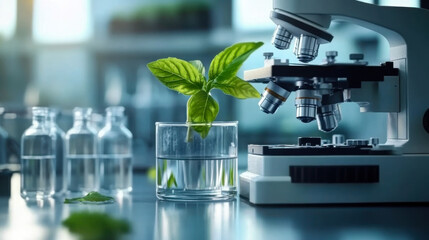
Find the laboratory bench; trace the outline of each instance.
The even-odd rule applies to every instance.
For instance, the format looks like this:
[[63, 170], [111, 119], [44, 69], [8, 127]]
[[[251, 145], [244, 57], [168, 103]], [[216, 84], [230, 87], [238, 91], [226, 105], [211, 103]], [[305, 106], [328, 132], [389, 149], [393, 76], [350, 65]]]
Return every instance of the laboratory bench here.
[[124, 239], [245, 239], [296, 239], [300, 240], [313, 239], [345, 240], [364, 239], [374, 240], [379, 239], [400, 240], [429, 239], [429, 205], [364, 205], [292, 206], [283, 205], [269, 206], [256, 206], [243, 199], [238, 197], [234, 200], [222, 202], [172, 202], [156, 200], [155, 191], [155, 182], [144, 173], [134, 173], [134, 192], [129, 196], [118, 197], [115, 203], [99, 205], [71, 204], [64, 204], [61, 198], [35, 202], [26, 202], [19, 195], [19, 176], [18, 172], [11, 177], [11, 197], [0, 197], [0, 239], [11, 240], [66, 239], [77, 239], [60, 223], [74, 211], [98, 211], [106, 213], [114, 217], [128, 220], [132, 226], [132, 234], [126, 235]]

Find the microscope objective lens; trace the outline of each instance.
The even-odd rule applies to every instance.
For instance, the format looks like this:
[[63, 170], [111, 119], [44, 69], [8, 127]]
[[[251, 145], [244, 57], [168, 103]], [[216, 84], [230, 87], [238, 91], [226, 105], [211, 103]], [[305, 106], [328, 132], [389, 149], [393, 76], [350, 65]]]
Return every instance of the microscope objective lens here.
[[317, 91], [312, 89], [300, 89], [296, 91], [295, 107], [296, 105], [296, 118], [300, 120], [300, 121], [304, 123], [308, 123], [316, 119], [317, 108], [320, 104], [321, 100], [321, 97]]
[[279, 86], [273, 82], [270, 82], [265, 89], [265, 90], [258, 104], [261, 110], [262, 111], [268, 114], [274, 114], [279, 106], [285, 102], [290, 94], [290, 92]]
[[[338, 104], [331, 104], [327, 105], [324, 105], [318, 108], [317, 111], [317, 117], [318, 129], [321, 131], [326, 132], [330, 132], [334, 130], [338, 127], [338, 123], [341, 118]], [[337, 118], [338, 115], [340, 119]]]
[[313, 60], [317, 57], [318, 53], [319, 44], [316, 38], [314, 37], [309, 36], [301, 34], [301, 35], [298, 39], [297, 37], [295, 44], [294, 53], [300, 61], [305, 63], [309, 62]]
[[293, 36], [291, 33], [284, 28], [282, 26], [278, 25], [273, 35], [272, 40], [272, 44], [278, 49], [282, 49], [280, 50], [287, 49], [288, 49], [292, 40]]

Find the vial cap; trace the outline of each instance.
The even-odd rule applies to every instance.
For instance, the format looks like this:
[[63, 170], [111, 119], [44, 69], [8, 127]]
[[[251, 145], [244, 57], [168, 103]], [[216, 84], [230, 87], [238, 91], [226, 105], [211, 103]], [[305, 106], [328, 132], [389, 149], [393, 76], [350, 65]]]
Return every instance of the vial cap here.
[[106, 114], [109, 116], [115, 116], [120, 117], [124, 116], [124, 109], [125, 111], [124, 107], [120, 106], [112, 106], [107, 108], [106, 109]]
[[73, 111], [75, 120], [80, 120], [85, 119], [89, 120], [91, 116], [92, 112], [92, 109], [90, 108], [85, 108], [76, 107]]
[[48, 114], [48, 108], [46, 107], [32, 107], [32, 112], [33, 116], [47, 116]]

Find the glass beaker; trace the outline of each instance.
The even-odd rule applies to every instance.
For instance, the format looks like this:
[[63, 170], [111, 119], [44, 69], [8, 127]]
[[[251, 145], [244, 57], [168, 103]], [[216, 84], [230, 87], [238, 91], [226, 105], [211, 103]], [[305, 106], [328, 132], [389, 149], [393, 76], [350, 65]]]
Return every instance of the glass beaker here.
[[[238, 140], [237, 133], [237, 128], [238, 122], [214, 122], [210, 124], [176, 123], [168, 123], [156, 122], [156, 155], [157, 183], [156, 194], [159, 199], [192, 201], [195, 200], [227, 200], [235, 197], [237, 190], [237, 144]], [[195, 129], [211, 126], [207, 136], [203, 138]]]

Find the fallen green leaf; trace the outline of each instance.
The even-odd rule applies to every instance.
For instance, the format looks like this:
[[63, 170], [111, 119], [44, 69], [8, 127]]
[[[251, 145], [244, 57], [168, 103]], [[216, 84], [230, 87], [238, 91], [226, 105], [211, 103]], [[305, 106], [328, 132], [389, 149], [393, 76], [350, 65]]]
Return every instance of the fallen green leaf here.
[[128, 221], [113, 218], [105, 213], [83, 211], [81, 212], [74, 212], [66, 219], [61, 223], [72, 233], [78, 235], [80, 240], [113, 240], [120, 239], [121, 235], [126, 234], [131, 232], [131, 227]]
[[110, 197], [111, 196], [106, 196], [94, 191], [92, 191], [85, 196], [83, 197], [73, 198], [67, 199], [67, 197], [64, 201], [64, 203], [68, 204], [72, 203], [76, 203], [95, 204], [108, 203], [112, 203], [115, 201], [114, 198]]

